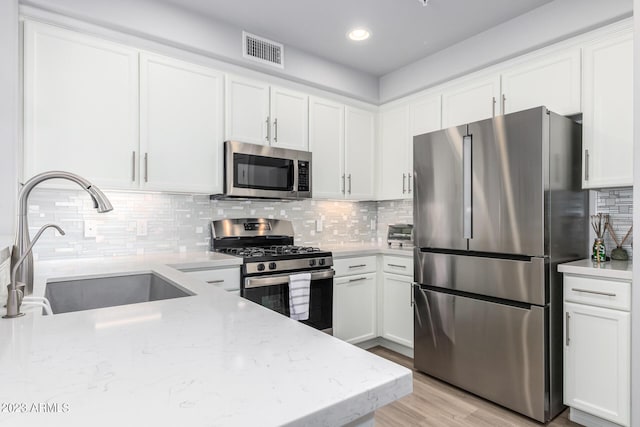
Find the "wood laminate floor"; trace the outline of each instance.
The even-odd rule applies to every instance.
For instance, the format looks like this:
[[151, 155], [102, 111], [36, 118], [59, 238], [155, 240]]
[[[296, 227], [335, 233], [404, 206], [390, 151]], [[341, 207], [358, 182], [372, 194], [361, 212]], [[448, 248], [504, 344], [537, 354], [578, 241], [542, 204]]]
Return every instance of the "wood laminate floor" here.
[[[413, 393], [376, 411], [375, 416], [375, 427], [428, 426], [458, 426], [471, 427], [524, 426], [539, 427], [543, 425], [436, 379], [426, 375], [413, 369], [413, 360], [404, 356], [382, 347], [374, 347], [368, 351], [413, 370]], [[568, 426], [580, 426], [568, 420], [568, 409], [547, 425], [551, 427]]]

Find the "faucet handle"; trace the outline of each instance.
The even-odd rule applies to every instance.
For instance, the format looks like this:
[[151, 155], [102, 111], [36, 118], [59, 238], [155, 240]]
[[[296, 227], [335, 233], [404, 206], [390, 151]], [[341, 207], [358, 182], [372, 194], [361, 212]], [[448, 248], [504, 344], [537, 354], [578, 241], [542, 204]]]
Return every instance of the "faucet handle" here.
[[7, 301], [6, 306], [6, 313], [2, 318], [14, 318], [23, 316], [25, 313], [20, 312], [20, 307], [22, 303], [23, 296], [24, 296], [23, 292], [25, 285], [21, 282], [19, 287], [12, 284], [7, 285], [8, 291]]

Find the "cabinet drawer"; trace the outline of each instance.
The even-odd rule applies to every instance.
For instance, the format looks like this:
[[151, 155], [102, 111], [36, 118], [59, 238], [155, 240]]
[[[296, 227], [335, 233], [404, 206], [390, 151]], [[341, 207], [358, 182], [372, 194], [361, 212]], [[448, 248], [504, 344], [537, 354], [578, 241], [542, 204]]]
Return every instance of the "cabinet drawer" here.
[[376, 256], [367, 256], [365, 257], [360, 257], [340, 259], [334, 259], [334, 265], [335, 275], [338, 277], [355, 274], [367, 273], [376, 271]]
[[564, 280], [564, 299], [565, 301], [621, 310], [630, 311], [631, 289], [631, 283], [625, 281], [621, 281], [574, 275], [565, 275]]
[[383, 271], [385, 272], [409, 276], [413, 277], [413, 257], [404, 257], [388, 256], [386, 254], [383, 258]]
[[185, 274], [202, 280], [212, 285], [223, 289], [227, 291], [235, 291], [240, 289], [240, 270], [237, 268], [215, 269], [185, 271]]

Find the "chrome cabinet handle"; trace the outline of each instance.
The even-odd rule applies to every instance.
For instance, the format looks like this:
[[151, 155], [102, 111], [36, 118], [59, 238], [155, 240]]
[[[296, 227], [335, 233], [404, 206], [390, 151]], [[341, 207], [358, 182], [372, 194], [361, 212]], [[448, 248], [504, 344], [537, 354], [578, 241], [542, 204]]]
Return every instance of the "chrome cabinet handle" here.
[[496, 110], [496, 98], [494, 97], [492, 97], [492, 117], [495, 117], [496, 113], [495, 108]]
[[145, 153], [144, 156], [144, 168], [145, 166], [144, 178], [145, 182], [148, 182], [148, 153]]
[[350, 283], [354, 282], [363, 281], [367, 279], [366, 277], [360, 277], [358, 278], [350, 279], [349, 282]]
[[266, 123], [266, 136], [265, 138], [268, 143], [270, 139], [270, 118], [268, 115], [265, 121]]
[[503, 93], [502, 95], [502, 107], [501, 105], [502, 110], [502, 114], [506, 114], [506, 97]]
[[566, 343], [565, 341], [566, 346], [569, 346], [570, 342], [569, 330], [570, 314], [568, 311], [566, 314], [565, 331], [565, 335]]
[[388, 265], [388, 266], [400, 268], [406, 269], [406, 266], [405, 265], [393, 264], [390, 263], [386, 265]]
[[341, 190], [343, 194], [345, 194], [346, 188], [346, 176], [344, 173], [342, 176], [342, 188]]
[[412, 308], [415, 304], [414, 291], [414, 287], [418, 286], [417, 285], [416, 281], [411, 283], [410, 292], [410, 305]]
[[585, 162], [584, 177], [585, 181], [588, 181], [589, 179], [589, 153], [588, 149], [585, 149]]
[[403, 173], [403, 184], [402, 189], [403, 187], [402, 193], [405, 194], [406, 192], [406, 174]]
[[211, 284], [215, 284], [224, 283], [224, 279], [219, 279], [221, 280], [207, 280], [206, 283]]
[[348, 194], [351, 194], [352, 192], [352, 178], [351, 174], [348, 174], [348, 183], [349, 181], [348, 190]]
[[411, 185], [412, 179], [412, 175], [410, 172], [408, 175], [408, 193], [411, 194], [412, 190]]
[[136, 160], [136, 153], [134, 150], [132, 153], [132, 175], [131, 179], [134, 183], [135, 182]]
[[614, 293], [605, 292], [599, 291], [595, 291], [584, 289], [576, 288], [572, 288], [572, 291], [586, 293], [600, 295], [608, 296], [612, 297], [616, 297], [617, 295]]
[[274, 142], [277, 142], [278, 140], [278, 120], [277, 117], [274, 121], [274, 132], [275, 130], [274, 138]]
[[359, 268], [366, 267], [366, 264], [358, 264], [360, 265], [356, 265], [348, 266], [348, 268]]

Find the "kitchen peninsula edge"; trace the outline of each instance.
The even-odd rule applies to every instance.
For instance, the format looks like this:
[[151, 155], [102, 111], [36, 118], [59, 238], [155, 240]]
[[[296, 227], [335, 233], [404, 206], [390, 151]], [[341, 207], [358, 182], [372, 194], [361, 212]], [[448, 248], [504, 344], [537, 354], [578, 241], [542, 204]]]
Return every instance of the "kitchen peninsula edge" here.
[[0, 414], [0, 425], [22, 426], [40, 422], [63, 422], [67, 425], [111, 425], [115, 423], [171, 425], [175, 424], [240, 426], [249, 425], [373, 425], [373, 411], [410, 393], [412, 389], [411, 371], [248, 301], [211, 286], [178, 270], [188, 268], [220, 268], [240, 266], [240, 259], [214, 253], [186, 253], [107, 258], [36, 261], [34, 295], [43, 295], [47, 280], [153, 272], [195, 293], [189, 297], [47, 316], [27, 307], [24, 318], [0, 321], [0, 336], [3, 344], [0, 353], [0, 401], [22, 405], [59, 404], [57, 412], [12, 411]]

